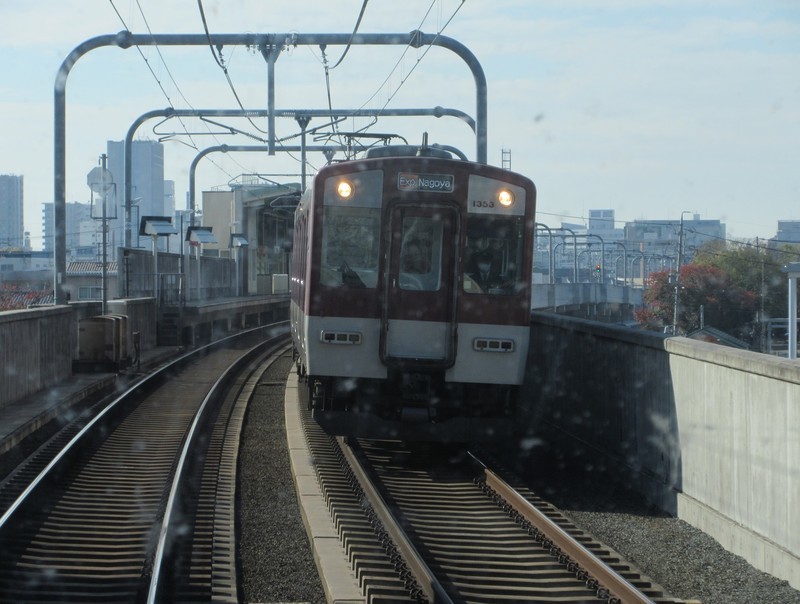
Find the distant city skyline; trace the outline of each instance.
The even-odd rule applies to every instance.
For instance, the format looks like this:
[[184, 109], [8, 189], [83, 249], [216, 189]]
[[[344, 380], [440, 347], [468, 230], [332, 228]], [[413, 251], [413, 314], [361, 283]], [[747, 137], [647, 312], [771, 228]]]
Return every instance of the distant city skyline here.
[[25, 245], [24, 212], [24, 175], [0, 174], [0, 249], [21, 248]]
[[[368, 3], [359, 33], [437, 32], [468, 47], [482, 66], [487, 85], [488, 164], [500, 165], [509, 158], [511, 168], [532, 178], [537, 187], [537, 219], [543, 223], [588, 222], [588, 208], [615, 208], [618, 221], [677, 219], [685, 210], [725, 222], [728, 238], [773, 238], [779, 220], [800, 220], [800, 86], [800, 4], [789, 0], [644, 3], [627, 1], [603, 2], [497, 0], [492, 5], [458, 0], [408, 0], [401, 9], [385, 0]], [[463, 62], [442, 48], [351, 46], [291, 46], [291, 32], [352, 33], [359, 7], [309, 0], [301, 6], [266, 12], [257, 0], [239, 0], [234, 11], [220, 0], [206, 2], [206, 22], [210, 33], [287, 33], [275, 66], [275, 103], [278, 108], [364, 108], [372, 110], [447, 107], [475, 116], [475, 81]], [[125, 30], [142, 35], [204, 32], [197, 5], [171, 0], [141, 0], [117, 11], [105, 0], [32, 0], [26, 3], [0, 3], [0, 51], [6, 58], [0, 83], [0, 173], [25, 175], [25, 229], [31, 231], [34, 247], [41, 247], [40, 206], [54, 198], [54, 81], [60, 65], [84, 40]], [[136, 117], [158, 108], [228, 108], [265, 109], [267, 105], [267, 65], [258, 49], [232, 45], [221, 48], [134, 47], [97, 49], [78, 60], [70, 72], [67, 98], [66, 201], [89, 201], [86, 177], [109, 140], [121, 140]], [[191, 163], [200, 150], [220, 144], [262, 144], [270, 127], [266, 118], [154, 121], [141, 128], [136, 137], [164, 142], [164, 178], [175, 181], [176, 206], [183, 209]], [[474, 159], [475, 135], [464, 121], [447, 118], [350, 119], [320, 131], [318, 143], [340, 143], [344, 130], [394, 134], [414, 144], [427, 132], [430, 141], [455, 146]], [[225, 185], [240, 174], [267, 173], [289, 181], [300, 171], [298, 153], [218, 153], [201, 161], [195, 178], [198, 192]], [[299, 126], [293, 118], [278, 118], [273, 133], [286, 144], [299, 144]], [[309, 174], [325, 162], [321, 152], [309, 153]], [[309, 128], [325, 127], [326, 120], [315, 117]]]

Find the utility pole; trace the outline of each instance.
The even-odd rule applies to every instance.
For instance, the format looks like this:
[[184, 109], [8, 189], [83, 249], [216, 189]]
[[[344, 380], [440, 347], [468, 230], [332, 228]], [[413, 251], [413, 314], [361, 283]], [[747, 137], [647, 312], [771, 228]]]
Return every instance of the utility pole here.
[[[102, 314], [105, 315], [107, 311], [108, 288], [107, 273], [107, 205], [107, 200], [109, 188], [104, 186], [102, 196], [103, 205], [102, 208], [102, 259], [101, 274], [102, 296]], [[107, 156], [105, 153], [101, 155], [101, 165], [104, 176], [107, 171]]]
[[689, 213], [689, 211], [682, 211], [680, 219], [679, 241], [678, 248], [678, 255], [676, 276], [675, 283], [675, 288], [674, 309], [672, 335], [678, 335], [678, 325], [680, 294], [680, 273], [683, 261], [684, 221], [684, 214]]
[[793, 360], [797, 360], [797, 288], [798, 278], [800, 278], [800, 262], [786, 264], [781, 270], [788, 275], [788, 324], [787, 328], [788, 342], [788, 347], [787, 358]]
[[760, 337], [760, 351], [766, 351], [766, 338], [764, 301], [765, 297], [765, 259], [759, 248], [759, 238], [756, 236], [756, 247], [757, 255], [761, 261], [761, 276], [760, 299], [759, 314], [758, 318]]
[[100, 157], [100, 166], [91, 170], [87, 176], [87, 182], [93, 193], [100, 195], [102, 200], [101, 221], [101, 227], [102, 231], [101, 240], [101, 262], [102, 315], [106, 313], [107, 305], [107, 223], [108, 219], [107, 212], [107, 201], [108, 193], [112, 190], [114, 186], [112, 174], [106, 167], [107, 161], [107, 155], [103, 153]]

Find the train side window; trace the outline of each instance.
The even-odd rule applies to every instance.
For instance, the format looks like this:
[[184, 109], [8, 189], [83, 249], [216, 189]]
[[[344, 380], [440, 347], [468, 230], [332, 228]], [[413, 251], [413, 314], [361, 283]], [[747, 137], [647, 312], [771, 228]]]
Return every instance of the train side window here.
[[327, 206], [324, 211], [322, 242], [321, 275], [321, 284], [332, 287], [373, 288], [377, 287], [380, 234], [380, 208], [349, 208]]
[[509, 295], [517, 292], [523, 276], [519, 271], [523, 257], [523, 222], [521, 217], [469, 216], [468, 221], [463, 276], [463, 288], [466, 293], [476, 294]]
[[401, 289], [407, 290], [430, 291], [438, 291], [441, 286], [441, 269], [443, 226], [441, 221], [426, 217], [408, 216], [403, 218], [402, 227], [402, 235], [399, 262], [399, 285]]

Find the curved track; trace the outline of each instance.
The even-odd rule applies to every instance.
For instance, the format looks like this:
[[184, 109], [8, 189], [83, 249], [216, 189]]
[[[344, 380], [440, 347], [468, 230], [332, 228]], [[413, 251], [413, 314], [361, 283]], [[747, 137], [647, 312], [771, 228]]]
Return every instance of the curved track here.
[[553, 508], [522, 487], [513, 488], [464, 450], [431, 446], [410, 448], [397, 441], [344, 441], [327, 436], [310, 420], [305, 424], [322, 491], [351, 565], [366, 598], [378, 596], [394, 601], [461, 602], [536, 601], [561, 602], [677, 602], [590, 536], [582, 533]]
[[236, 601], [236, 580], [233, 559], [233, 485], [235, 481], [235, 444], [248, 391], [248, 378], [274, 349], [285, 344], [285, 328], [280, 337], [255, 348], [244, 340], [230, 341], [188, 355], [123, 394], [94, 417], [3, 512], [0, 522], [0, 590], [6, 598], [28, 601], [177, 601], [218, 600]]

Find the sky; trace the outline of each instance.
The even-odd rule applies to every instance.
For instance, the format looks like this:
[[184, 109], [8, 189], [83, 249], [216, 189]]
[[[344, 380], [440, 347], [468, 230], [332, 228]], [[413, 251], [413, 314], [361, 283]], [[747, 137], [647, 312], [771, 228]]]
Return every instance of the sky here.
[[[582, 1], [574, 0], [372, 0], [366, 3], [359, 33], [440, 33], [461, 42], [479, 59], [488, 83], [488, 163], [501, 166], [506, 149], [511, 169], [529, 176], [538, 185], [537, 221], [555, 227], [564, 222], [585, 224], [590, 209], [614, 209], [618, 227], [631, 220], [678, 220], [684, 211], [725, 222], [729, 239], [773, 238], [779, 220], [800, 220], [800, 4], [795, 0], [656, 0], [648, 3], [631, 0]], [[41, 249], [42, 202], [53, 201], [53, 96], [55, 77], [68, 53], [85, 40], [127, 29], [136, 34], [204, 33], [199, 2], [185, 0], [0, 0], [0, 174], [24, 175], [25, 229], [31, 232], [33, 249]], [[155, 109], [238, 109], [235, 93], [247, 110], [267, 107], [267, 67], [261, 54], [243, 46], [223, 47], [219, 56], [209, 46], [149, 48], [101, 48], [84, 55], [71, 70], [66, 87], [67, 201], [90, 201], [87, 173], [96, 166], [108, 140], [123, 140], [133, 120]], [[444, 49], [357, 45], [345, 52], [343, 46], [285, 48], [274, 65], [277, 109], [327, 108], [366, 109], [449, 107], [475, 116], [475, 85], [469, 69], [458, 56]], [[364, 0], [201, 0], [206, 22], [211, 33], [352, 33]], [[176, 208], [183, 209], [191, 162], [201, 150], [217, 145], [263, 145], [266, 119], [223, 118], [224, 125], [247, 134], [193, 120], [161, 124], [153, 119], [137, 130], [137, 138], [159, 140], [165, 137], [165, 178], [176, 181]], [[197, 164], [197, 190], [222, 187], [241, 174], [268, 174], [274, 181], [299, 181], [298, 154], [214, 153]], [[369, 133], [394, 133], [416, 144], [427, 131], [430, 142], [455, 146], [475, 160], [476, 139], [469, 127], [455, 118], [382, 118], [372, 125], [364, 118], [337, 125], [340, 132], [366, 128]], [[277, 120], [275, 136], [298, 146], [299, 125], [286, 118]], [[310, 173], [325, 163], [321, 153], [310, 153]], [[314, 118], [309, 127], [324, 126], [323, 118]]]

